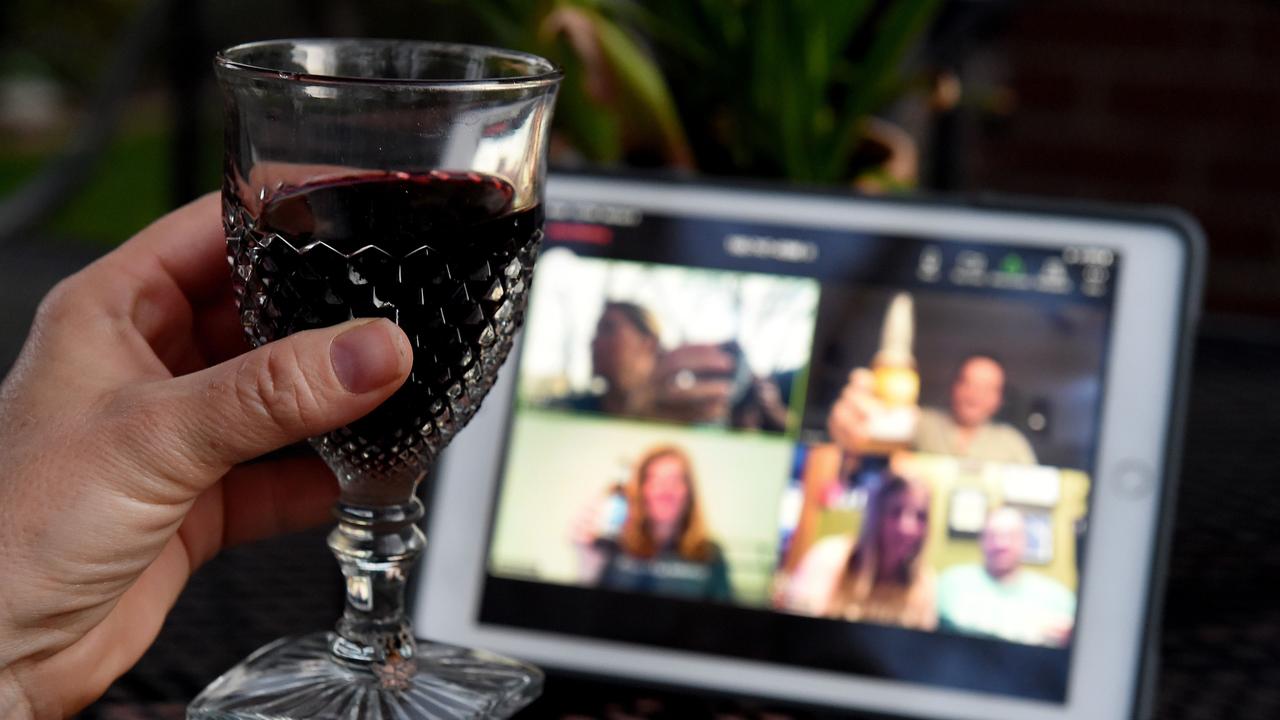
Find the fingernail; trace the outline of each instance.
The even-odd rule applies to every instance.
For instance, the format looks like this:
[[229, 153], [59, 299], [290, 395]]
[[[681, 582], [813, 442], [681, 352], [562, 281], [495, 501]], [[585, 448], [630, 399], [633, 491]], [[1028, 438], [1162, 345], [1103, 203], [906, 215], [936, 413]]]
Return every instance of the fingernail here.
[[389, 321], [378, 320], [359, 325], [340, 334], [331, 342], [330, 355], [331, 363], [336, 376], [346, 390], [357, 394], [369, 392], [382, 387], [399, 378], [402, 358], [400, 344], [393, 336]]

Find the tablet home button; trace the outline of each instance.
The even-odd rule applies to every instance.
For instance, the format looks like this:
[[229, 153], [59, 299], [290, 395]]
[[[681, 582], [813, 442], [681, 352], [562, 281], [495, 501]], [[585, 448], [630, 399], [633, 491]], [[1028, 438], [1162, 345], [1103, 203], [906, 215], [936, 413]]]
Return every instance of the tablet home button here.
[[1154, 476], [1149, 466], [1141, 461], [1133, 460], [1127, 460], [1118, 464], [1114, 472], [1113, 486], [1118, 494], [1133, 499], [1144, 499], [1150, 495], [1154, 487]]

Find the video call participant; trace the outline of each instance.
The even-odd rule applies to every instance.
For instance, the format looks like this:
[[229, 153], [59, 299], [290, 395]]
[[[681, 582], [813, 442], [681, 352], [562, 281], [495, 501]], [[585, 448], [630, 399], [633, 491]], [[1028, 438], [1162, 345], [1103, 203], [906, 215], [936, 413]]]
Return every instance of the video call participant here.
[[776, 386], [769, 380], [747, 377], [744, 382], [737, 377], [742, 358], [729, 351], [729, 345], [689, 344], [665, 352], [661, 346], [659, 322], [650, 311], [636, 303], [606, 302], [591, 343], [592, 374], [603, 381], [604, 391], [578, 394], [551, 402], [552, 406], [573, 410], [698, 423], [722, 423], [740, 427], [779, 431], [785, 428], [786, 410]]
[[691, 461], [684, 451], [674, 446], [662, 446], [650, 450], [640, 459], [627, 490], [628, 502], [627, 517], [616, 541], [601, 542], [588, 527], [590, 522], [583, 523], [575, 538], [583, 555], [583, 582], [614, 590], [649, 593], [692, 599], [728, 601], [732, 594], [727, 563], [718, 544], [712, 540], [702, 511]]
[[[946, 409], [924, 407], [920, 409], [913, 445], [916, 451], [972, 458], [986, 461], [1019, 464], [1037, 464], [1037, 459], [1033, 449], [1023, 434], [1011, 425], [994, 420], [1004, 400], [1005, 371], [1000, 362], [991, 356], [976, 353], [966, 358], [957, 369], [950, 390], [950, 406]], [[865, 443], [868, 418], [880, 408], [874, 392], [874, 379], [870, 371], [859, 367], [851, 373], [849, 382], [832, 408], [828, 418], [828, 429], [833, 440], [847, 451], [854, 452]]]
[[850, 535], [822, 539], [807, 551], [789, 582], [783, 597], [783, 610], [855, 621], [894, 625], [931, 631], [937, 625], [934, 572], [923, 563], [923, 551], [928, 531], [931, 492], [924, 483], [900, 475], [885, 473], [881, 485], [869, 496], [856, 543]]
[[604, 388], [602, 393], [590, 392], [577, 394], [555, 401], [556, 405], [569, 409], [623, 415], [638, 415], [649, 406], [651, 380], [661, 353], [660, 326], [652, 313], [639, 305], [622, 302], [610, 302], [605, 304], [591, 344], [592, 375], [604, 381]]
[[941, 629], [1029, 644], [1063, 646], [1069, 641], [1076, 605], [1075, 594], [1056, 580], [1020, 567], [1026, 547], [1026, 529], [1022, 513], [1011, 507], [1002, 507], [989, 514], [981, 538], [984, 563], [954, 567], [943, 573], [938, 586], [938, 604]]

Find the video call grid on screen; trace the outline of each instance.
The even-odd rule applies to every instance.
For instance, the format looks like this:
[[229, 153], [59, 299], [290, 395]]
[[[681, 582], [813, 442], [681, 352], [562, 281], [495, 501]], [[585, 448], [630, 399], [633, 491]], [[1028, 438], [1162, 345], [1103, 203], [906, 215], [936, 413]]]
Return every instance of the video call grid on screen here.
[[[1065, 696], [1100, 407], [1111, 299], [1120, 257], [1105, 248], [958, 242], [644, 214], [616, 205], [552, 205], [520, 359], [517, 392], [491, 531], [480, 621], [1058, 702]], [[828, 421], [855, 368], [870, 366], [885, 340], [890, 305], [906, 294], [920, 406], [944, 440], [957, 414], [954, 386], [1003, 379], [995, 414], [981, 426], [983, 444], [996, 460], [957, 456], [944, 448], [848, 449], [833, 440]], [[860, 590], [851, 559], [857, 547], [874, 544], [860, 525], [872, 505], [910, 496], [925, 516], [905, 533], [920, 535], [910, 580], [897, 593]], [[689, 544], [648, 563], [627, 557], [627, 517], [665, 507], [698, 527]], [[1010, 552], [996, 540], [1013, 535], [1023, 578], [1019, 592], [994, 604], [986, 553]], [[637, 469], [648, 460], [649, 479], [672, 467], [693, 479], [692, 488], [642, 498]], [[984, 617], [984, 606], [1002, 607], [1005, 618]], [[657, 390], [636, 379], [647, 375], [663, 380]]]

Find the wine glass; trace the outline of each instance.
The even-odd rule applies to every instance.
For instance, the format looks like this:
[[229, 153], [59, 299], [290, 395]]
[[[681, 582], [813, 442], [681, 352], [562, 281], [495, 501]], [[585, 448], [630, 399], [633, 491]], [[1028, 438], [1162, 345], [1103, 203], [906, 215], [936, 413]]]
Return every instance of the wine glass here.
[[218, 53], [214, 66], [225, 100], [226, 142], [222, 214], [233, 286], [244, 331], [255, 347], [299, 331], [362, 317], [385, 317], [397, 323], [415, 347], [411, 375], [402, 388], [367, 417], [310, 441], [340, 481], [337, 526], [327, 538], [345, 577], [346, 607], [335, 629], [269, 643], [214, 682], [188, 707], [188, 718], [374, 718], [507, 717], [539, 694], [543, 676], [531, 666], [487, 653], [415, 639], [403, 608], [407, 573], [426, 542], [416, 523], [424, 514], [414, 490], [455, 433], [468, 422], [493, 383], [522, 320], [541, 232], [547, 134], [561, 72], [542, 57], [469, 45], [365, 39], [271, 40], [237, 46]]

